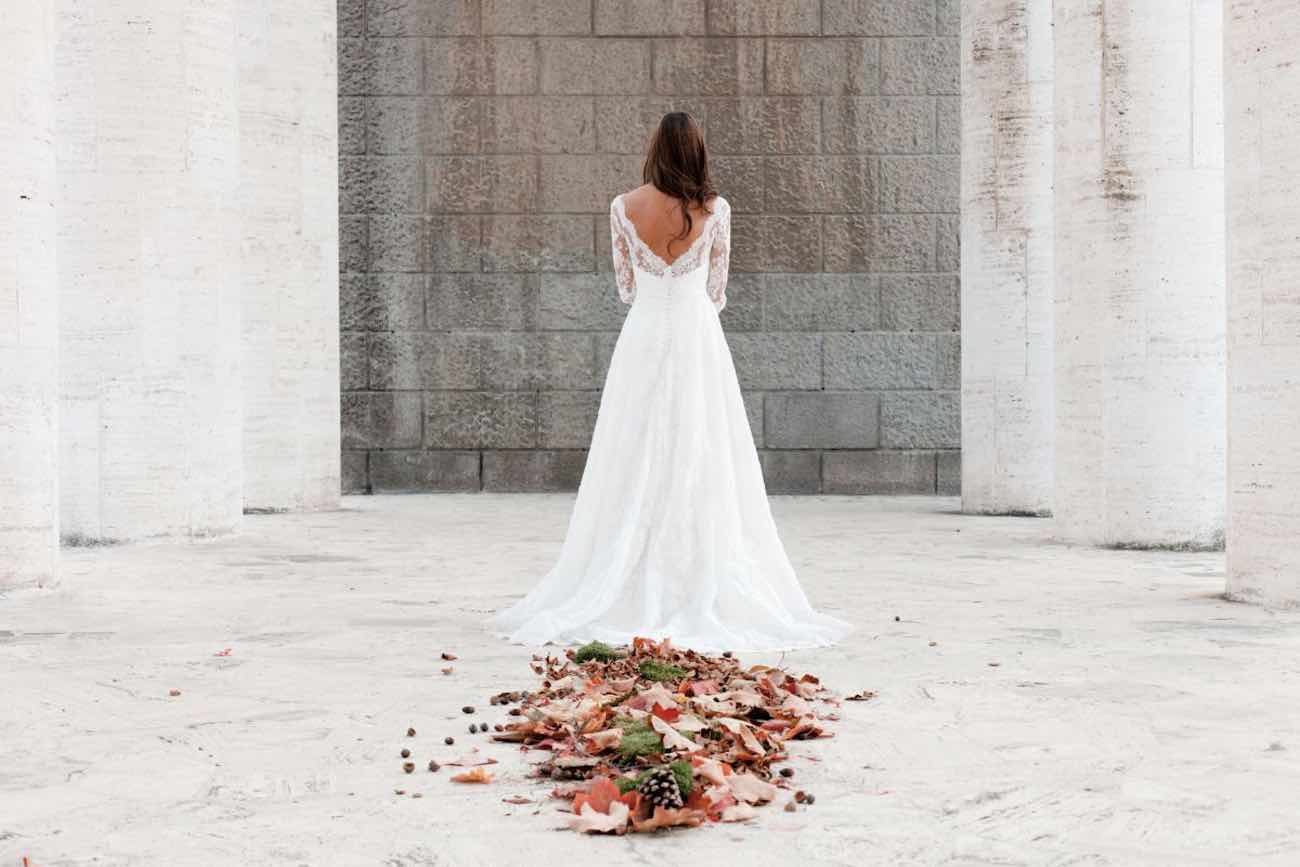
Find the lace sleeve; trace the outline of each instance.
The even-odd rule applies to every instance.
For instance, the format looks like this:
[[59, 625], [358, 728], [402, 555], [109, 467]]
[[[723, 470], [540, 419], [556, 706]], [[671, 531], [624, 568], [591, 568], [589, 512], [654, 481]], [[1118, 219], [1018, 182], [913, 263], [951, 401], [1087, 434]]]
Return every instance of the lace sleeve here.
[[635, 280], [630, 245], [617, 213], [618, 202], [616, 198], [610, 208], [611, 250], [616, 281], [620, 298], [624, 303], [631, 304], [635, 296]]
[[730, 208], [726, 200], [719, 196], [715, 202], [716, 214], [713, 237], [709, 253], [709, 265], [707, 287], [708, 294], [718, 312], [722, 311], [726, 304], [725, 292], [728, 280], [730, 247]]

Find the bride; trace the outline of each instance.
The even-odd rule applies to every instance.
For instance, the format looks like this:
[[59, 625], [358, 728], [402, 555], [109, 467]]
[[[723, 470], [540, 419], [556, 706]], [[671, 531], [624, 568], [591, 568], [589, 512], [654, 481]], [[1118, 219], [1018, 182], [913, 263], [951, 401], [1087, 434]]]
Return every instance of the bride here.
[[730, 206], [712, 187], [703, 135], [690, 114], [665, 114], [651, 140], [640, 187], [615, 198], [610, 209], [612, 252], [619, 295], [631, 307], [613, 352], [582, 481], [558, 562], [526, 597], [494, 617], [494, 626], [513, 641], [529, 644], [586, 642], [629, 643], [633, 637], [671, 638], [676, 645], [701, 650], [766, 651], [825, 646], [845, 636], [851, 626], [814, 610], [801, 588], [774, 525], [736, 374], [718, 316], [726, 302], [730, 232]]

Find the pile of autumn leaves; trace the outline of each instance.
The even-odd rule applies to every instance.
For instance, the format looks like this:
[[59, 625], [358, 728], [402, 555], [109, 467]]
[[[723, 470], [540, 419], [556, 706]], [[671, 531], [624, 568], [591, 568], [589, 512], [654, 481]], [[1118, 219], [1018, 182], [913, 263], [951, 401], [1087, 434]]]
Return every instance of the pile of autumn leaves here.
[[[761, 665], [743, 668], [729, 654], [716, 657], [673, 647], [670, 642], [637, 638], [630, 649], [591, 644], [560, 657], [534, 657], [533, 671], [544, 678], [540, 690], [528, 693], [516, 716], [494, 739], [552, 752], [550, 758], [539, 766], [539, 773], [557, 780], [584, 778], [579, 784], [560, 784], [551, 795], [573, 801], [569, 827], [584, 832], [623, 834], [681, 826], [697, 826], [710, 821], [744, 821], [756, 815], [754, 807], [774, 800], [785, 780], [774, 776], [771, 767], [787, 758], [786, 745], [793, 740], [829, 736], [823, 721], [839, 718], [832, 712], [817, 714], [817, 706], [837, 703], [811, 674], [796, 678], [777, 668]], [[652, 804], [636, 788], [647, 774], [670, 767], [682, 794], [681, 808]]]

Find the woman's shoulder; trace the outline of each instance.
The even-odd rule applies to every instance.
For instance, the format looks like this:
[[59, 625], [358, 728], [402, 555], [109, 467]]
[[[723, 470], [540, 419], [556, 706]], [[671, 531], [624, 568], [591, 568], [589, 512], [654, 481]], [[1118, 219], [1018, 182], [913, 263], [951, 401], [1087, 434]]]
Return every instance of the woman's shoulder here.
[[726, 214], [730, 212], [730, 205], [726, 198], [720, 194], [717, 194], [710, 199], [706, 203], [711, 214], [717, 215], [722, 214]]

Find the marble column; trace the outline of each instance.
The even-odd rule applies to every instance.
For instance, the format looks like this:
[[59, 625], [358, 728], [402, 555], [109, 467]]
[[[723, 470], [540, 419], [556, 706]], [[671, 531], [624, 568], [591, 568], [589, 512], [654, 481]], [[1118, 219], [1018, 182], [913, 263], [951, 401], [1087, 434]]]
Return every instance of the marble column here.
[[1053, 448], [1052, 284], [1053, 280], [1053, 61], [1051, 4], [1017, 0], [964, 0], [961, 11], [962, 113], [962, 242], [962, 510], [973, 513], [1044, 515], [1052, 510]]
[[332, 0], [239, 0], [240, 113], [243, 427], [244, 507], [255, 510], [314, 509], [338, 507], [340, 490], [338, 254], [337, 4]]
[[60, 0], [56, 121], [61, 196], [58, 237], [61, 337], [61, 508], [64, 539], [72, 543], [131, 539], [170, 534], [201, 536], [233, 531], [241, 520], [241, 440], [238, 72], [234, 0]]
[[1056, 147], [1055, 158], [1055, 318], [1056, 413], [1054, 514], [1059, 537], [1072, 542], [1133, 547], [1214, 547], [1222, 544], [1225, 502], [1225, 326], [1222, 92], [1222, 13], [1220, 0], [1082, 0], [1055, 4]]
[[20, 3], [7, 10], [0, 34], [0, 587], [45, 583], [55, 579], [58, 547], [57, 486], [57, 415], [58, 325], [55, 204], [57, 191], [53, 139], [54, 60], [54, 15], [47, 3]]
[[1293, 436], [1300, 425], [1300, 173], [1300, 21], [1290, 0], [1229, 0], [1225, 5], [1225, 48], [1226, 182], [1228, 289], [1228, 462], [1227, 587], [1230, 597], [1280, 607], [1300, 607], [1300, 451]]

